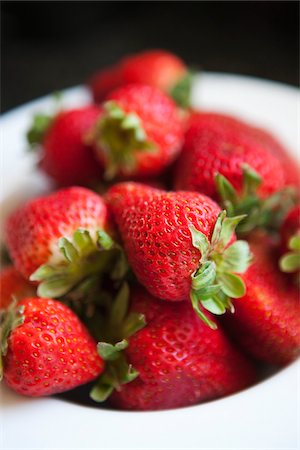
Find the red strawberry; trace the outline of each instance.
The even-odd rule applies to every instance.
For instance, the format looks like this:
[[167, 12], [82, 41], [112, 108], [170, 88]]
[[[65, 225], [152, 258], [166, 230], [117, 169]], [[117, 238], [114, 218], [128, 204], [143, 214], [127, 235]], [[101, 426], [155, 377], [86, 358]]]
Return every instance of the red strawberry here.
[[[213, 331], [208, 327], [196, 316], [188, 303], [173, 304], [159, 301], [141, 288], [133, 292], [131, 298], [131, 314], [144, 314], [146, 321], [146, 326], [129, 338], [125, 353], [128, 361], [139, 374], [131, 383], [119, 385], [110, 398], [111, 403], [123, 409], [140, 410], [158, 410], [186, 406], [217, 398], [239, 391], [254, 382], [255, 376], [253, 368], [247, 360], [234, 348], [220, 329]], [[101, 353], [102, 344], [98, 344]]]
[[122, 85], [122, 81], [120, 68], [116, 65], [108, 68], [103, 69], [99, 71], [92, 75], [88, 81], [88, 84], [92, 92], [94, 100], [97, 104], [103, 102], [108, 94], [109, 93]]
[[269, 363], [283, 365], [296, 358], [300, 351], [300, 311], [299, 294], [296, 288], [291, 285], [289, 281], [277, 268], [276, 248], [270, 244], [270, 240], [263, 234], [251, 235], [250, 247], [254, 255], [254, 262], [243, 276], [248, 291], [245, 296], [235, 301], [235, 314], [227, 318], [228, 328], [236, 337], [237, 341], [249, 354], [258, 359]]
[[183, 139], [183, 122], [173, 101], [157, 89], [146, 85], [135, 84], [126, 86], [115, 91], [108, 96], [108, 100], [103, 106], [104, 112], [94, 131], [94, 139], [98, 152], [98, 157], [106, 169], [106, 178], [111, 179], [118, 175], [146, 177], [159, 174], [173, 161], [180, 151]]
[[[270, 209], [274, 210], [283, 203], [282, 196], [288, 196], [283, 192], [274, 196], [287, 185], [287, 180], [280, 157], [275, 156], [275, 145], [271, 146], [270, 139], [265, 134], [233, 118], [209, 113], [197, 113], [191, 118], [182, 153], [178, 161], [175, 177], [175, 189], [183, 190], [199, 191], [217, 200], [221, 199], [230, 215], [245, 213], [249, 215], [247, 224], [249, 229], [255, 225], [263, 225], [267, 221], [272, 222]], [[274, 194], [272, 201], [268, 199]]]
[[183, 61], [172, 53], [162, 50], [149, 50], [123, 58], [116, 66], [97, 72], [91, 79], [89, 83], [92, 90], [95, 101], [100, 102], [104, 100], [109, 91], [123, 85], [134, 83], [140, 83], [149, 85], [155, 87], [172, 96], [179, 105], [185, 107], [189, 106], [191, 82], [191, 76], [186, 66]]
[[8, 266], [3, 269], [0, 273], [0, 310], [7, 308], [14, 297], [17, 301], [35, 294], [35, 287], [20, 275], [18, 271], [12, 266]]
[[84, 326], [70, 309], [58, 301], [45, 298], [26, 298], [19, 303], [18, 307], [23, 309], [23, 320], [19, 317], [15, 327], [8, 336], [6, 343], [1, 338], [1, 348], [3, 355], [4, 379], [11, 388], [21, 394], [34, 397], [50, 395], [68, 390], [96, 379], [103, 370], [104, 363], [97, 353], [96, 344]]
[[[61, 296], [86, 277], [92, 274], [97, 274], [104, 270], [109, 270], [111, 259], [116, 257], [116, 249], [111, 239], [105, 232], [108, 226], [107, 217], [107, 208], [100, 196], [84, 188], [75, 187], [57, 191], [45, 197], [40, 197], [29, 202], [12, 214], [7, 221], [6, 232], [6, 240], [8, 249], [16, 267], [23, 276], [34, 281], [45, 281], [37, 288], [40, 296], [56, 297]], [[104, 248], [113, 252], [105, 252]]]
[[54, 119], [40, 115], [36, 116], [32, 127], [28, 134], [28, 138], [31, 144], [41, 144], [43, 150], [42, 159], [40, 165], [43, 171], [49, 175], [59, 185], [63, 186], [76, 185], [91, 185], [101, 178], [102, 170], [94, 155], [93, 149], [86, 141], [86, 137], [94, 124], [101, 114], [101, 109], [94, 105], [89, 105], [84, 107], [60, 112]]
[[300, 269], [300, 207], [299, 205], [290, 210], [290, 211], [282, 224], [280, 232], [281, 232], [281, 250], [283, 254], [280, 260], [280, 267], [282, 271], [289, 273], [299, 273]]
[[[229, 298], [243, 295], [245, 287], [238, 276], [233, 274], [245, 271], [250, 261], [247, 242], [241, 241], [234, 242], [234, 228], [242, 217], [227, 220], [215, 202], [202, 194], [189, 192], [167, 192], [136, 183], [121, 183], [114, 186], [109, 190], [106, 198], [121, 234], [129, 262], [138, 279], [152, 295], [165, 300], [174, 301], [187, 300], [190, 296], [196, 312], [205, 320], [198, 305], [200, 301], [204, 307], [217, 314], [222, 314], [226, 307], [232, 308]], [[212, 326], [212, 322], [206, 321]]]

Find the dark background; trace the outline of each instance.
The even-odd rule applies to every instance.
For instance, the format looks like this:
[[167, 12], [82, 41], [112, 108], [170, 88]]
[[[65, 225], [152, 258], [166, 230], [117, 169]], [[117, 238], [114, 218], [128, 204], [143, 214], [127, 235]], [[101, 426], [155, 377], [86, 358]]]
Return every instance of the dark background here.
[[81, 83], [96, 69], [113, 63], [124, 54], [152, 47], [169, 49], [184, 58], [188, 64], [207, 70], [238, 73], [262, 77], [295, 85], [299, 83], [298, 39], [299, 23], [299, 3], [295, 1], [218, 2], [214, 1], [179, 2], [145, 1], [131, 2], [102, 1], [94, 2], [26, 2], [15, 2], [3, 1], [1, 6], [2, 36], [2, 111], [6, 110], [31, 99], [50, 92]]

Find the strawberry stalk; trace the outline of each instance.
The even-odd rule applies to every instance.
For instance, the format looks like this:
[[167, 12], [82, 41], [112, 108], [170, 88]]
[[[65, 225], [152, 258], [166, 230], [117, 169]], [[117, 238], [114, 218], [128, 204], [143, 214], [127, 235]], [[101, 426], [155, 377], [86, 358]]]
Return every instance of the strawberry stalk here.
[[243, 215], [227, 218], [225, 210], [219, 214], [212, 235], [211, 242], [209, 242], [206, 236], [192, 225], [189, 226], [192, 237], [193, 246], [201, 252], [201, 257], [198, 269], [191, 275], [192, 281], [192, 287], [190, 293], [191, 302], [195, 311], [204, 322], [213, 329], [217, 328], [216, 324], [209, 319], [205, 314], [203, 310], [207, 310], [216, 315], [224, 314], [227, 309], [234, 313], [234, 307], [231, 301], [232, 298], [239, 298], [245, 295], [246, 289], [244, 282], [241, 277], [237, 275], [245, 272], [251, 263], [252, 259], [248, 243], [242, 240], [237, 240], [230, 244], [234, 232], [237, 225], [246, 217]]
[[216, 174], [215, 179], [217, 190], [223, 206], [230, 217], [245, 214], [246, 220], [244, 220], [237, 226], [237, 233], [242, 235], [247, 234], [257, 227], [271, 229], [278, 229], [287, 212], [295, 204], [295, 193], [293, 189], [289, 187], [283, 189], [277, 192], [265, 199], [260, 198], [257, 193], [258, 188], [262, 185], [262, 179], [259, 174], [246, 164], [242, 164], [242, 168], [243, 180], [241, 193], [238, 193], [231, 183], [224, 176], [219, 173]]
[[12, 330], [19, 326], [23, 323], [25, 318], [23, 314], [24, 310], [24, 306], [18, 306], [15, 298], [6, 310], [0, 310], [0, 382], [3, 377], [3, 356], [5, 356], [7, 352], [8, 346], [8, 339], [10, 334]]
[[120, 169], [126, 171], [130, 172], [135, 169], [136, 164], [135, 155], [136, 152], [146, 151], [147, 152], [156, 150], [154, 144], [148, 140], [140, 119], [135, 113], [127, 113], [113, 101], [109, 101], [104, 104], [105, 111], [97, 125], [96, 125], [93, 138], [102, 150], [104, 151], [107, 162], [106, 166], [105, 179], [110, 180], [116, 176]]
[[103, 330], [103, 334], [105, 341], [98, 342], [97, 349], [99, 354], [106, 362], [105, 370], [99, 378], [97, 383], [91, 391], [90, 395], [93, 400], [97, 402], [103, 402], [110, 396], [114, 389], [119, 390], [122, 385], [131, 382], [140, 374], [127, 362], [124, 350], [128, 347], [128, 338], [146, 325], [144, 314], [128, 313], [129, 297], [129, 290], [128, 286], [125, 282], [121, 287], [114, 301], [110, 306], [107, 316], [106, 325]]
[[58, 298], [66, 294], [82, 282], [96, 275], [110, 274], [113, 281], [122, 279], [127, 271], [127, 263], [125, 255], [121, 247], [111, 239], [109, 235], [103, 230], [97, 230], [93, 239], [90, 232], [82, 228], [78, 228], [71, 239], [63, 237], [59, 239], [58, 245], [62, 258], [58, 263], [48, 263], [41, 266], [30, 276], [30, 280], [40, 282], [37, 292], [40, 297]]

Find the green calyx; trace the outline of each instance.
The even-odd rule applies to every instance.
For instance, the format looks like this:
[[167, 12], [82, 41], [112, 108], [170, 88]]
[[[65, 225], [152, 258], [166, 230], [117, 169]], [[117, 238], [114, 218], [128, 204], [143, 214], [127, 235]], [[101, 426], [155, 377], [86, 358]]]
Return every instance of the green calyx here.
[[288, 273], [292, 273], [296, 272], [300, 270], [300, 235], [298, 234], [291, 237], [288, 244], [288, 247], [290, 251], [281, 257], [279, 263], [281, 271]]
[[244, 219], [244, 215], [228, 218], [226, 216], [226, 211], [222, 211], [219, 215], [216, 222], [210, 243], [204, 234], [191, 225], [189, 227], [192, 237], [193, 246], [199, 250], [201, 254], [200, 264], [197, 270], [191, 275], [192, 283], [190, 294], [191, 301], [194, 309], [201, 319], [209, 326], [214, 329], [217, 328], [216, 324], [209, 319], [203, 311], [203, 308], [217, 315], [224, 314], [227, 309], [234, 313], [234, 307], [231, 301], [232, 298], [240, 298], [245, 294], [246, 288], [242, 278], [237, 275], [245, 272], [251, 263], [252, 259], [248, 243], [242, 240], [238, 240], [230, 244], [235, 229], [240, 222]]
[[24, 310], [24, 306], [18, 306], [15, 298], [6, 310], [0, 310], [0, 382], [3, 377], [3, 357], [6, 355], [8, 347], [8, 339], [11, 332], [12, 331], [23, 323], [25, 318], [23, 314]]
[[46, 132], [51, 124], [53, 120], [52, 116], [40, 113], [36, 114], [33, 118], [32, 124], [30, 128], [27, 133], [27, 140], [31, 148], [33, 148], [38, 145], [42, 143], [44, 137]]
[[124, 350], [128, 347], [128, 338], [146, 325], [144, 314], [132, 313], [128, 314], [129, 294], [129, 289], [127, 284], [123, 283], [115, 299], [110, 306], [105, 325], [103, 329], [103, 337], [105, 340], [98, 343], [97, 348], [99, 354], [106, 363], [104, 373], [101, 374], [96, 384], [91, 391], [90, 395], [93, 400], [97, 402], [102, 402], [106, 400], [115, 389], [119, 390], [123, 384], [126, 384], [132, 381], [138, 376], [138, 372], [127, 362]]
[[194, 74], [192, 71], [187, 71], [187, 72], [172, 88], [169, 93], [169, 94], [173, 99], [179, 107], [186, 109], [190, 107], [191, 97], [191, 91]]
[[218, 192], [223, 206], [226, 210], [229, 217], [245, 214], [247, 218], [239, 224], [236, 230], [237, 234], [247, 234], [257, 227], [277, 230], [281, 223], [287, 212], [295, 204], [295, 191], [291, 188], [285, 188], [275, 193], [266, 199], [262, 199], [258, 196], [257, 191], [262, 182], [262, 177], [247, 164], [242, 164], [243, 184], [241, 193], [238, 193], [231, 183], [224, 176], [219, 173], [215, 174], [215, 180]]
[[138, 152], [151, 152], [155, 151], [155, 145], [148, 140], [140, 119], [135, 113], [127, 113], [121, 109], [115, 101], [109, 101], [104, 104], [104, 113], [95, 128], [93, 139], [99, 146], [104, 153], [107, 161], [105, 176], [106, 180], [111, 180], [121, 171], [129, 175], [134, 172], [136, 165], [136, 158], [135, 154]]
[[89, 278], [109, 274], [112, 280], [119, 280], [123, 278], [128, 269], [126, 257], [121, 247], [113, 241], [109, 235], [103, 230], [97, 230], [95, 233], [96, 238], [93, 239], [89, 231], [85, 229], [79, 228], [73, 234], [72, 239], [68, 239], [64, 237], [60, 238], [58, 242], [58, 247], [63, 259], [57, 263], [49, 263], [41, 266], [31, 275], [30, 280], [39, 282], [37, 294], [42, 297], [58, 298], [66, 294], [84, 281], [87, 283]]

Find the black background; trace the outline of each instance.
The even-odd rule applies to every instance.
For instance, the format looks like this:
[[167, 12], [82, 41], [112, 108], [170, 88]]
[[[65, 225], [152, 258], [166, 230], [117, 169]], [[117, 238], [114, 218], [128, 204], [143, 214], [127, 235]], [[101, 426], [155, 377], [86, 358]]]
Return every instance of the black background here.
[[15, 2], [3, 1], [2, 6], [2, 111], [6, 110], [31, 99], [50, 92], [81, 83], [96, 69], [115, 62], [122, 55], [148, 48], [165, 48], [173, 51], [185, 59], [188, 64], [207, 70], [245, 74], [276, 80], [295, 85], [299, 82], [298, 40], [299, 22], [299, 3], [295, 1], [260, 1], [250, 2], [186, 1], [118, 2], [114, 1], [82, 2]]

